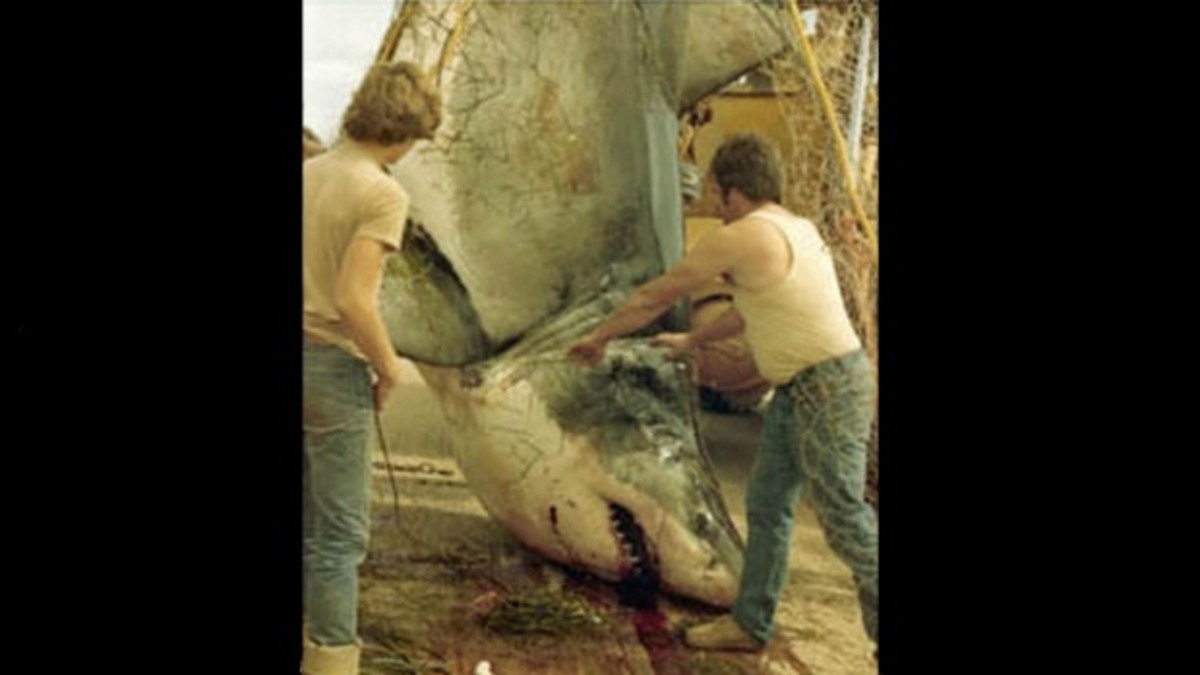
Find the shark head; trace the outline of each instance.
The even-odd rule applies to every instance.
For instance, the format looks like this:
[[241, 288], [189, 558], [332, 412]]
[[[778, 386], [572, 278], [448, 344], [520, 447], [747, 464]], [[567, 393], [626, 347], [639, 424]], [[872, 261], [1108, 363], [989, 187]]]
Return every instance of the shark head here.
[[697, 438], [690, 386], [683, 368], [639, 340], [612, 345], [603, 364], [588, 370], [561, 360], [562, 344], [545, 345], [521, 357], [502, 359], [489, 367], [461, 370], [422, 367], [422, 373], [435, 391], [449, 420], [459, 463], [472, 490], [491, 515], [524, 544], [553, 560], [635, 588], [656, 588], [718, 606], [730, 606], [736, 596], [744, 548], [722, 500], [709, 462]]

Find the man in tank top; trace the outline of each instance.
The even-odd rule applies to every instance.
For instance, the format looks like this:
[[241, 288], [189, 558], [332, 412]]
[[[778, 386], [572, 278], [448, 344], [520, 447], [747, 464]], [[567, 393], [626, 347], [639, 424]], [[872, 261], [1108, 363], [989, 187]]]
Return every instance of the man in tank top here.
[[654, 339], [678, 357], [705, 343], [744, 333], [760, 373], [775, 386], [747, 491], [748, 540], [738, 597], [729, 615], [687, 631], [685, 640], [695, 648], [761, 650], [774, 632], [774, 616], [786, 577], [795, 506], [806, 489], [831, 548], [853, 571], [866, 632], [876, 642], [877, 608], [877, 529], [875, 513], [864, 499], [868, 439], [874, 411], [874, 381], [869, 362], [845, 309], [830, 252], [813, 224], [781, 207], [782, 179], [777, 151], [764, 139], [756, 134], [738, 134], [723, 142], [711, 162], [710, 175], [720, 193], [721, 216], [726, 226], [705, 236], [674, 269], [640, 286], [594, 330], [569, 348], [568, 357], [590, 367], [601, 363], [608, 340], [640, 330], [668, 310], [675, 301], [720, 275], [732, 286], [733, 307], [714, 322], [688, 333], [663, 333]]

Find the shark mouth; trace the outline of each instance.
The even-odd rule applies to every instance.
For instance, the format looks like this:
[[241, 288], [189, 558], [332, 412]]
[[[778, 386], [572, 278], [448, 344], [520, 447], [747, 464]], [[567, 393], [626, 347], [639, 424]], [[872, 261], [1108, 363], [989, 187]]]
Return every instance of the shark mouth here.
[[648, 541], [643, 530], [629, 510], [615, 503], [609, 502], [609, 508], [612, 531], [621, 550], [620, 579], [618, 585], [620, 604], [638, 608], [653, 608], [656, 604], [656, 600], [661, 583], [656, 557], [650, 549]]

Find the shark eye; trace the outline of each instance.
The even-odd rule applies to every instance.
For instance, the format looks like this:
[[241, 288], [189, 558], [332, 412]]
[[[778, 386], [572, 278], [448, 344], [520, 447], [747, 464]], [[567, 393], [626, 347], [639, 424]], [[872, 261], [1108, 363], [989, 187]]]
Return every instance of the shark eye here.
[[692, 525], [695, 532], [701, 535], [707, 534], [712, 529], [712, 518], [710, 514], [702, 511], [695, 514]]

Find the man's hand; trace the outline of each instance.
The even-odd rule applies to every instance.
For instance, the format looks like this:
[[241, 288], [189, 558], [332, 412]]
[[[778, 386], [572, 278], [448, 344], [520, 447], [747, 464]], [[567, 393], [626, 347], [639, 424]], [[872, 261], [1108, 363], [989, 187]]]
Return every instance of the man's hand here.
[[595, 367], [602, 361], [604, 357], [607, 340], [598, 339], [591, 334], [570, 346], [566, 353], [569, 359], [579, 365]]
[[393, 358], [384, 372], [378, 373], [378, 378], [373, 387], [375, 408], [377, 412], [382, 412], [386, 402], [395, 388], [401, 376], [401, 366], [398, 358]]
[[697, 346], [693, 343], [692, 338], [690, 333], [672, 333], [667, 332], [656, 335], [651, 341], [651, 345], [666, 347], [670, 349], [669, 358], [676, 359], [682, 358], [695, 350]]

